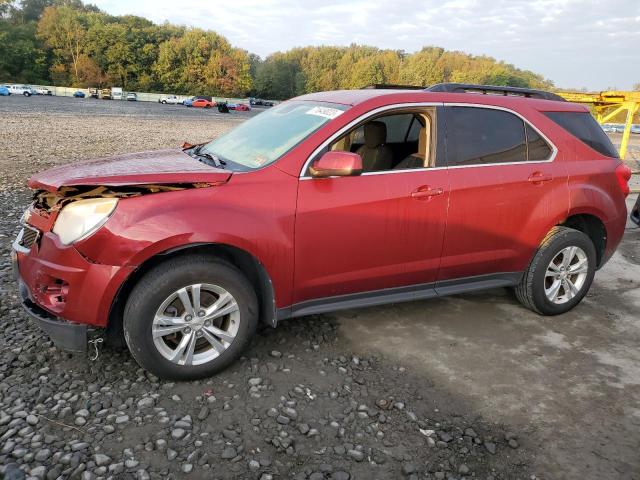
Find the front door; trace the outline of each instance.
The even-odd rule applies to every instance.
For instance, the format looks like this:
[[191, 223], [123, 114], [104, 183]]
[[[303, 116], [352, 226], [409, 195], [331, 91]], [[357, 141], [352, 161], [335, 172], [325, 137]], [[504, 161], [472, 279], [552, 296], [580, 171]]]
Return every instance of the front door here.
[[[366, 139], [369, 145], [381, 144], [380, 151], [362, 153], [391, 157], [383, 170], [365, 172], [359, 176], [324, 178], [300, 178], [295, 233], [295, 258], [294, 303], [373, 291], [372, 297], [398, 293], [397, 289], [385, 292], [379, 290], [419, 285], [428, 290], [437, 277], [447, 214], [449, 191], [447, 168], [437, 168], [438, 148], [440, 142], [430, 141], [436, 132], [435, 108], [426, 112], [410, 112], [406, 124], [407, 132], [394, 132], [395, 125], [404, 125], [400, 118], [393, 119], [376, 117], [376, 137], [386, 134], [386, 138]], [[347, 151], [352, 147], [344, 137], [334, 143]], [[400, 138], [407, 142], [406, 149], [398, 141], [387, 144], [387, 140]], [[407, 159], [405, 150], [412, 148], [414, 157]], [[367, 304], [365, 294], [358, 297], [366, 300], [360, 304]], [[379, 126], [385, 122], [387, 129]], [[404, 114], [395, 112], [396, 117]]]

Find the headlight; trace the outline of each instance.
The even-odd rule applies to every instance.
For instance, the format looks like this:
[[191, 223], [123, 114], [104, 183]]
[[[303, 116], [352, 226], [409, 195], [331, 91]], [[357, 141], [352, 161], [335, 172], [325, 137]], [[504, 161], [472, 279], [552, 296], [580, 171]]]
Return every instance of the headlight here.
[[78, 200], [67, 205], [60, 211], [53, 228], [53, 232], [58, 235], [62, 243], [67, 245], [87, 237], [97, 230], [105, 223], [116, 207], [118, 199], [114, 198], [95, 198], [93, 199]]

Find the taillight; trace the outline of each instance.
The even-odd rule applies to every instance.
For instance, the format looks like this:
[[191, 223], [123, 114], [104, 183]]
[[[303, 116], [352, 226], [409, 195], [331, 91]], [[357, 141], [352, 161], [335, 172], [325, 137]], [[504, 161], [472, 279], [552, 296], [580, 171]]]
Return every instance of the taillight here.
[[630, 179], [632, 174], [631, 169], [624, 164], [620, 164], [615, 170], [616, 176], [622, 192], [625, 197], [629, 195], [630, 189], [628, 183]]

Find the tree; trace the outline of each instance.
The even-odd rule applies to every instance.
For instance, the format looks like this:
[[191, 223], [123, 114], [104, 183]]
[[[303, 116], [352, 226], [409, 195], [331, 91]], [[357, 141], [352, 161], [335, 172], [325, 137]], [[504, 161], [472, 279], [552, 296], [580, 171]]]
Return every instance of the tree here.
[[77, 10], [67, 6], [55, 7], [50, 6], [45, 8], [38, 24], [38, 35], [53, 52], [58, 57], [63, 61], [71, 65], [74, 77], [74, 81], [77, 83], [79, 79], [78, 74], [78, 61], [85, 47], [86, 31], [83, 21], [82, 14]]

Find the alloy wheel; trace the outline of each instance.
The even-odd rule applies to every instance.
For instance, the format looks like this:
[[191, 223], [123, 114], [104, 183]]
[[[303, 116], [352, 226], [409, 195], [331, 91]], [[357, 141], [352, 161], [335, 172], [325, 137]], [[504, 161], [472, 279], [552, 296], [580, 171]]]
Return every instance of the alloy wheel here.
[[152, 323], [152, 334], [155, 347], [162, 356], [174, 363], [181, 365], [200, 365], [211, 361], [223, 353], [233, 342], [237, 334], [240, 323], [240, 310], [236, 300], [228, 291], [217, 285], [203, 283], [186, 286], [175, 291], [165, 299], [157, 310]]
[[589, 267], [587, 255], [580, 247], [574, 246], [570, 246], [563, 249], [555, 255], [546, 269], [544, 286], [547, 299], [553, 303], [558, 304], [563, 304], [571, 300], [578, 295], [585, 284], [587, 278]]

